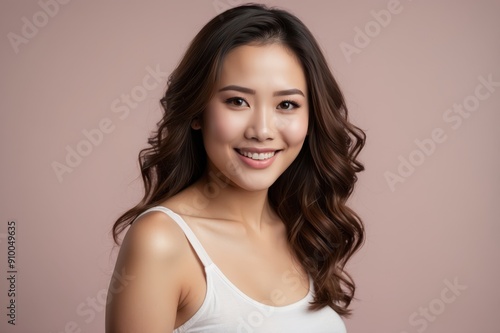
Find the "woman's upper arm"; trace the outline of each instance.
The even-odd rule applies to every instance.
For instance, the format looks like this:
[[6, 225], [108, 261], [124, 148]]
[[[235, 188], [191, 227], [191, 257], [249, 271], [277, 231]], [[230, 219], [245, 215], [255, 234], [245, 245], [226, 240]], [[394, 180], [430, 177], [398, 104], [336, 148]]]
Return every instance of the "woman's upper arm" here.
[[114, 272], [109, 285], [106, 312], [106, 333], [137, 333], [141, 332], [156, 333], [165, 333], [173, 331], [181, 290], [183, 256], [186, 256], [186, 240], [182, 231], [167, 215], [161, 212], [151, 212], [142, 216], [132, 224], [124, 237], [116, 263]]

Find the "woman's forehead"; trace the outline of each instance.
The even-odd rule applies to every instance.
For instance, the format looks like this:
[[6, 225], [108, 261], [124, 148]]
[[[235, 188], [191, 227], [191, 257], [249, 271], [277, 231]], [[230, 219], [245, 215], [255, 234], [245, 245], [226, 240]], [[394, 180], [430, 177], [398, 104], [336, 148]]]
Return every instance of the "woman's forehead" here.
[[226, 56], [222, 64], [218, 85], [219, 88], [229, 85], [243, 85], [248, 86], [253, 89], [274, 87], [295, 88], [305, 92], [307, 88], [305, 74], [300, 63], [295, 55], [289, 49], [282, 45], [273, 43], [275, 44], [257, 45], [247, 45], [239, 46], [231, 50]]

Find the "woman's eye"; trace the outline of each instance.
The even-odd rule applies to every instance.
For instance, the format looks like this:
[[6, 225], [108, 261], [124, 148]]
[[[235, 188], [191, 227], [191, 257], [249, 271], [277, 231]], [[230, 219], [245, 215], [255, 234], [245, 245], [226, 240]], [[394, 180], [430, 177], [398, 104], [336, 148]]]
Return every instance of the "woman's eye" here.
[[[242, 98], [238, 97], [233, 97], [235, 98], [230, 98], [225, 101], [226, 104], [229, 104], [236, 107], [248, 106], [249, 107], [248, 103]], [[286, 100], [282, 102], [278, 105], [278, 109], [288, 110], [292, 110], [296, 108], [300, 107], [300, 105], [290, 100]]]
[[280, 109], [291, 110], [294, 108], [296, 108], [300, 106], [296, 103], [292, 101], [282, 101], [280, 104]]
[[227, 100], [226, 101], [227, 104], [230, 104], [234, 106], [238, 106], [238, 107], [242, 106], [247, 102], [243, 99], [238, 97], [234, 98], [231, 98]]

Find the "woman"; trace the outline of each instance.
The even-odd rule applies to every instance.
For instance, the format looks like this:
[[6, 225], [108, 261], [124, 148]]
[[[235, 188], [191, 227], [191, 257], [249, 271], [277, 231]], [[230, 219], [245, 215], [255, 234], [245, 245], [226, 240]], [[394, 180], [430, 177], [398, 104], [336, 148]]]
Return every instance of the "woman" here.
[[165, 113], [149, 143], [150, 147], [141, 151], [139, 158], [146, 193], [139, 204], [122, 215], [113, 226], [114, 241], [129, 224], [114, 270], [130, 277], [126, 282], [113, 279], [110, 284], [106, 317], [106, 332], [346, 332], [341, 316], [350, 315], [348, 307], [354, 296], [355, 285], [343, 266], [364, 241], [363, 221], [345, 204], [364, 165], [355, 159], [365, 143], [365, 133], [348, 121], [346, 104], [315, 39], [300, 20], [288, 12], [255, 4], [247, 4], [229, 10], [212, 19], [194, 38], [181, 62], [169, 78], [168, 87], [162, 102]]

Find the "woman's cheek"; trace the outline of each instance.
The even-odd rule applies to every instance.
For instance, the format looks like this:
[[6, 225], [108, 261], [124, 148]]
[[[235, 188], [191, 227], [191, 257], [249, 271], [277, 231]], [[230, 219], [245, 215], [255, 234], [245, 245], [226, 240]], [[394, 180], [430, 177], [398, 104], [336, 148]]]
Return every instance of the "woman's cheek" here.
[[239, 113], [235, 111], [231, 112], [220, 108], [221, 109], [212, 109], [207, 118], [209, 119], [208, 124], [207, 124], [211, 134], [217, 141], [224, 142], [232, 141], [242, 135], [246, 121], [243, 116]]
[[307, 117], [290, 117], [281, 120], [281, 123], [284, 124], [281, 129], [282, 137], [287, 141], [290, 146], [301, 144], [304, 140], [307, 134], [308, 125], [308, 121]]

